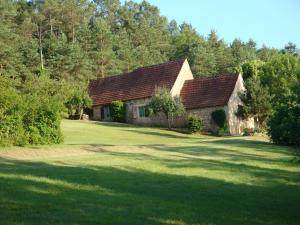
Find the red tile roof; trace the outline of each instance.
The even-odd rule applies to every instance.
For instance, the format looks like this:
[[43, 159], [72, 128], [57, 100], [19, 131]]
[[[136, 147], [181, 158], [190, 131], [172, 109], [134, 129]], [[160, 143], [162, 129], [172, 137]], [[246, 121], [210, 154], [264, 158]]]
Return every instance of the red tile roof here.
[[180, 71], [185, 60], [177, 60], [166, 63], [150, 66], [143, 67], [135, 70], [129, 73], [125, 74], [92, 80], [89, 85], [89, 93], [93, 101], [93, 105], [103, 105], [108, 104], [116, 100], [122, 100], [122, 101], [145, 98], [152, 96], [156, 86], [163, 86], [169, 89], [172, 88]]
[[188, 109], [201, 108], [218, 106], [222, 106], [226, 105], [233, 91], [238, 78], [238, 74], [228, 74], [224, 75], [221, 75], [213, 77], [205, 78], [197, 78], [193, 80], [186, 80], [180, 94], [184, 105]]

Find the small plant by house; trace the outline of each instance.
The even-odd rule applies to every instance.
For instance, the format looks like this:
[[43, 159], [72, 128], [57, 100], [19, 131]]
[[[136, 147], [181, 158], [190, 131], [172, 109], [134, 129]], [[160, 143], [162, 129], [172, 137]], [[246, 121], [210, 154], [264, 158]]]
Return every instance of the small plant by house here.
[[196, 115], [190, 115], [188, 118], [188, 128], [191, 133], [194, 133], [202, 131], [203, 127], [203, 122], [202, 118]]
[[226, 115], [225, 111], [222, 109], [218, 109], [220, 110], [216, 110], [211, 113], [212, 118], [214, 122], [215, 122], [218, 127], [217, 131], [217, 135], [222, 136], [224, 136], [228, 131], [228, 126], [227, 122]]
[[243, 136], [253, 136], [255, 131], [253, 130], [255, 129], [249, 128], [244, 128], [243, 131]]
[[115, 122], [125, 122], [126, 118], [126, 104], [123, 102], [119, 100], [115, 101], [113, 101], [110, 105], [109, 109], [111, 114], [112, 120]]

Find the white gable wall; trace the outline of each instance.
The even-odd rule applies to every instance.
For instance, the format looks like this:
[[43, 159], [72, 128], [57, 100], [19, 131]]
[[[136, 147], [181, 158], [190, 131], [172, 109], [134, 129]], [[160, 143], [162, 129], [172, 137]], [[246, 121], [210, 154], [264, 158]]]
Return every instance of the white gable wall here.
[[228, 120], [229, 130], [230, 134], [234, 135], [242, 133], [244, 128], [254, 128], [254, 122], [253, 118], [250, 118], [246, 120], [239, 119], [236, 115], [236, 113], [238, 109], [238, 105], [242, 105], [243, 104], [239, 96], [239, 92], [241, 92], [245, 90], [244, 83], [243, 79], [241, 75], [239, 75], [234, 89], [229, 100], [227, 106], [228, 104]]
[[180, 93], [185, 81], [194, 79], [193, 75], [192, 73], [188, 62], [187, 59], [186, 59], [183, 64], [182, 67], [170, 92], [172, 96], [180, 96]]

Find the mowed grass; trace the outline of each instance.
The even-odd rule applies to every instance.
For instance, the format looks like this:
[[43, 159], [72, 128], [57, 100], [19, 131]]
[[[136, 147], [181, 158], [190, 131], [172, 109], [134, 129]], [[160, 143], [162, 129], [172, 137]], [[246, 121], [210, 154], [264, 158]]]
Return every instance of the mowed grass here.
[[72, 121], [63, 121], [62, 127], [65, 135], [65, 143], [61, 145], [20, 148], [0, 149], [0, 224], [135, 224], [244, 224], [300, 224], [300, 167], [299, 158], [295, 149], [274, 145], [254, 137], [227, 137], [221, 138], [206, 136], [182, 134], [161, 129], [137, 127], [123, 124]]

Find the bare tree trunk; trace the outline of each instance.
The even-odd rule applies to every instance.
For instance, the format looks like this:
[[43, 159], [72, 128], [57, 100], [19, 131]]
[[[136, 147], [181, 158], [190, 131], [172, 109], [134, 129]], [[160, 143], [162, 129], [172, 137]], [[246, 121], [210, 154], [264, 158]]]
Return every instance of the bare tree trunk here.
[[167, 115], [168, 129], [171, 130], [171, 124], [170, 117], [171, 116]]
[[49, 14], [50, 17], [49, 19], [50, 25], [50, 31], [52, 37], [53, 34], [53, 30], [52, 17], [50, 12], [50, 16]]
[[39, 24], [39, 43], [40, 57], [41, 68], [43, 71], [44, 67], [43, 57], [42, 42], [42, 37], [41, 24]]
[[101, 77], [103, 78], [105, 77], [104, 70], [104, 60], [103, 47], [104, 43], [103, 42], [103, 37], [101, 33], [100, 46], [101, 61]]
[[71, 12], [71, 16], [72, 20], [71, 18], [72, 28], [72, 42], [74, 45], [75, 41], [75, 29], [74, 25], [73, 12], [73, 8], [72, 6]]
[[82, 120], [83, 114], [83, 108], [79, 107], [78, 111], [79, 113], [79, 120]]

